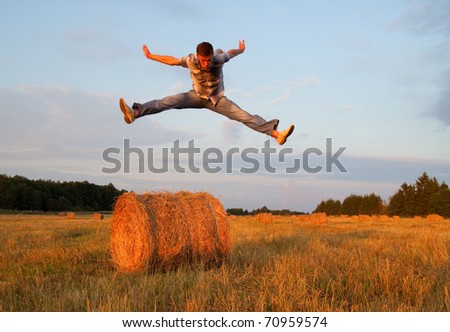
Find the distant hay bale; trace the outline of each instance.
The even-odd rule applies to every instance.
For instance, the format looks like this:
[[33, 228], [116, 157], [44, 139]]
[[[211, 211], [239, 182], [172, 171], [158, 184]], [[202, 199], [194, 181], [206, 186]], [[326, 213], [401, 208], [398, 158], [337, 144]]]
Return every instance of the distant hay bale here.
[[413, 220], [421, 220], [424, 219], [420, 216], [415, 216], [414, 215]]
[[382, 221], [389, 221], [389, 216], [385, 215], [379, 215], [379, 220]]
[[111, 248], [113, 261], [119, 270], [125, 272], [145, 271], [158, 267], [167, 268], [176, 267], [183, 263], [200, 262], [208, 265], [221, 263], [227, 256], [231, 250], [231, 242], [227, 215], [220, 201], [207, 193], [192, 193], [188, 192], [166, 193], [155, 193], [139, 195], [131, 191], [120, 196], [115, 204], [111, 224]]
[[102, 220], [104, 219], [104, 215], [101, 213], [94, 213], [93, 215], [93, 219], [98, 220]]
[[375, 215], [371, 217], [374, 221], [380, 221], [382, 222], [389, 221], [389, 217], [386, 215]]
[[256, 215], [256, 218], [258, 222], [266, 224], [272, 224], [273, 218], [271, 213], [260, 213]]
[[397, 221], [401, 219], [400, 216], [396, 215], [395, 215], [392, 217], [394, 221]]
[[359, 221], [359, 216], [357, 215], [352, 215], [351, 218], [352, 221]]
[[444, 219], [443, 217], [437, 214], [429, 214], [428, 216], [427, 214], [426, 220], [429, 221], [440, 221]]
[[362, 215], [358, 215], [358, 220], [361, 222], [365, 222], [370, 221], [370, 216], [368, 215], [360, 214]]
[[320, 213], [314, 213], [309, 216], [309, 221], [314, 224], [321, 224], [326, 223], [328, 222], [327, 215], [327, 214], [323, 212], [318, 212]]
[[75, 213], [73, 212], [67, 212], [66, 215], [67, 219], [74, 219], [75, 217]]
[[298, 220], [303, 222], [308, 221], [309, 221], [310, 215], [302, 214], [304, 215], [299, 215], [298, 218]]
[[301, 215], [297, 216], [297, 221], [306, 222], [308, 222], [312, 224], [320, 224], [327, 223], [328, 221], [328, 219], [326, 213], [322, 212], [318, 213], [314, 213], [306, 215]]

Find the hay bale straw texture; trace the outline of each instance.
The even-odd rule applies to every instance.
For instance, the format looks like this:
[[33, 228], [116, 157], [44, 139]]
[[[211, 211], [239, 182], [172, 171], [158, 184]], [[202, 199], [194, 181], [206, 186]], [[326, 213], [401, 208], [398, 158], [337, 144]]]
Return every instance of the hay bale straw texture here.
[[75, 217], [75, 213], [73, 212], [67, 212], [66, 215], [67, 219], [74, 219]]
[[141, 195], [132, 192], [121, 195], [115, 203], [111, 225], [111, 248], [113, 260], [119, 271], [126, 272], [148, 271], [157, 267], [166, 268], [173, 268], [185, 263], [200, 262], [207, 264], [220, 264], [227, 256], [231, 250], [231, 244], [229, 226], [227, 215], [220, 201], [211, 195], [203, 192], [197, 193], [186, 192], [166, 193], [150, 193]]

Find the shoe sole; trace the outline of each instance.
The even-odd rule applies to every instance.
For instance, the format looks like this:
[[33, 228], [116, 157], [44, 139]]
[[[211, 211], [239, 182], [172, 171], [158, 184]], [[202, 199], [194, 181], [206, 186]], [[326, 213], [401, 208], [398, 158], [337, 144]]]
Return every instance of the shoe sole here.
[[289, 128], [289, 130], [284, 138], [285, 139], [281, 142], [277, 142], [281, 145], [282, 145], [286, 142], [288, 137], [292, 134], [295, 128], [294, 124], [293, 126], [292, 124]]
[[120, 98], [119, 102], [120, 108], [124, 116], [124, 119], [127, 124], [128, 124], [132, 123], [132, 119], [129, 113], [128, 107], [125, 102], [123, 98]]

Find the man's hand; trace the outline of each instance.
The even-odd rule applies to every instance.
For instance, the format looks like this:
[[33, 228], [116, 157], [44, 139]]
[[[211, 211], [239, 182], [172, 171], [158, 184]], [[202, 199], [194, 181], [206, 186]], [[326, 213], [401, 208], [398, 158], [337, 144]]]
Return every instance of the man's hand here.
[[239, 47], [240, 53], [243, 53], [245, 50], [245, 40], [240, 40], [239, 43]]
[[151, 59], [151, 53], [150, 53], [148, 48], [144, 43], [143, 47], [143, 51], [145, 56], [149, 59]]
[[232, 58], [238, 55], [243, 53], [245, 50], [245, 42], [244, 40], [240, 40], [238, 49], [233, 49], [228, 51], [228, 53], [230, 56]]
[[142, 48], [145, 56], [149, 59], [155, 61], [160, 62], [164, 64], [170, 65], [172, 66], [179, 65], [178, 60], [177, 58], [171, 56], [159, 55], [151, 53], [150, 52], [147, 46], [144, 44]]

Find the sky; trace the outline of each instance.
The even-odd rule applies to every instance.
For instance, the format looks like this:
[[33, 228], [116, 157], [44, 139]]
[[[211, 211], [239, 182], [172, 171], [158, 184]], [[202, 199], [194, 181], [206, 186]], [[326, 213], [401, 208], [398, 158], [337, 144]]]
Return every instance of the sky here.
[[[241, 207], [249, 210], [261, 207], [311, 212], [319, 202], [330, 198], [342, 200], [349, 195], [378, 194], [387, 202], [403, 183], [413, 183], [424, 172], [442, 182], [450, 183], [450, 2], [446, 0], [385, 0], [366, 2], [354, 0], [254, 1], [166, 1], [120, 0], [32, 1], [1, 0], [2, 16], [0, 23], [0, 174], [25, 176], [29, 178], [114, 184], [117, 188], [138, 191], [207, 191], [219, 198], [226, 208]], [[138, 119], [131, 125], [125, 124], [118, 105], [121, 96], [129, 103], [144, 102], [192, 89], [189, 73], [185, 68], [167, 66], [144, 58], [141, 45], [146, 44], [152, 53], [179, 57], [194, 53], [197, 44], [205, 40], [226, 51], [239, 47], [239, 40], [245, 40], [245, 52], [224, 64], [225, 95], [245, 110], [269, 120], [278, 118], [282, 130], [292, 123], [297, 127], [285, 145], [279, 147], [273, 139], [208, 110], [172, 110]]]

